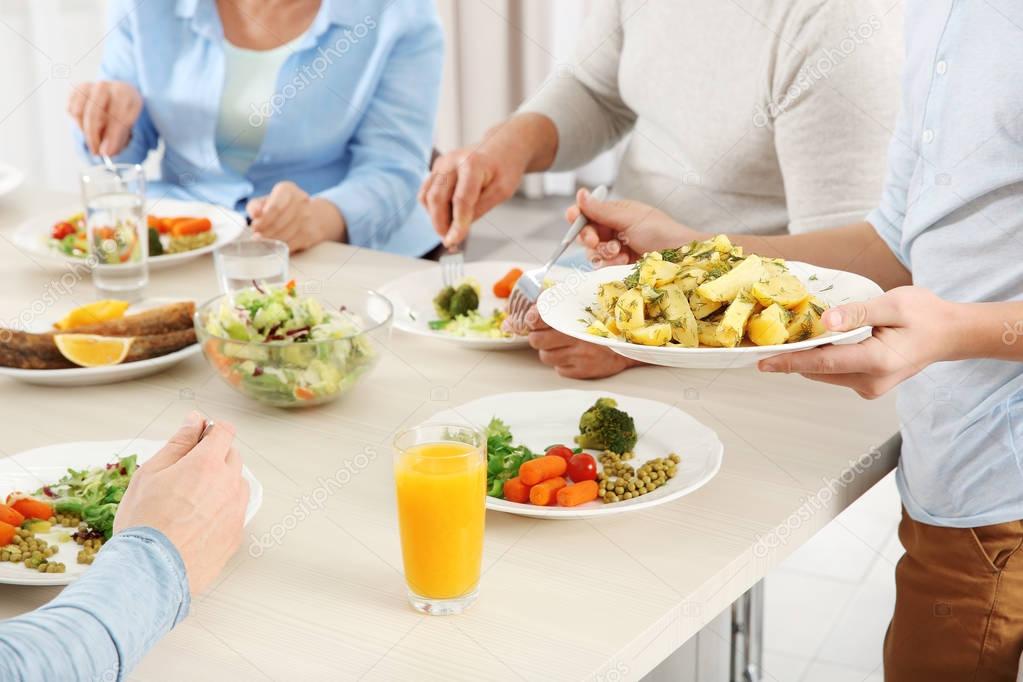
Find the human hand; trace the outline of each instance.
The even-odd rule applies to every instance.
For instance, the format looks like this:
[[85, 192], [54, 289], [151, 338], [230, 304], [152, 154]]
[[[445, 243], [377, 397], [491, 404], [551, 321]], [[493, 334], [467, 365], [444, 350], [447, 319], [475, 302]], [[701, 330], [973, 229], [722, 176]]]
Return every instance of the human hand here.
[[132, 128], [140, 113], [143, 105], [142, 97], [136, 88], [127, 83], [118, 81], [96, 81], [73, 86], [66, 109], [83, 133], [87, 147], [91, 154], [113, 156], [121, 152], [130, 140]]
[[578, 379], [597, 379], [615, 375], [626, 369], [644, 364], [617, 354], [605, 347], [575, 339], [552, 329], [542, 320], [535, 305], [526, 312], [524, 325], [520, 328], [513, 328], [509, 326], [508, 331], [528, 336], [529, 345], [539, 352], [540, 361], [553, 368], [562, 377]]
[[567, 209], [565, 218], [570, 224], [582, 213], [589, 221], [580, 234], [579, 239], [586, 249], [589, 260], [596, 268], [631, 263], [644, 253], [656, 250], [675, 247], [693, 240], [701, 240], [710, 237], [675, 221], [662, 211], [637, 201], [627, 200], [598, 201], [584, 188], [577, 193], [577, 203]]
[[955, 324], [961, 316], [959, 305], [943, 300], [924, 288], [913, 286], [898, 287], [868, 302], [843, 305], [827, 310], [822, 317], [823, 324], [831, 331], [847, 331], [866, 325], [874, 326], [872, 337], [857, 344], [823, 346], [804, 351], [784, 354], [763, 360], [758, 365], [762, 371], [792, 373], [799, 373], [812, 380], [849, 387], [868, 400], [877, 398], [933, 363], [957, 358], [957, 349], [962, 343], [961, 333], [957, 330], [968, 326]]
[[516, 160], [514, 155], [502, 154], [500, 149], [493, 151], [479, 147], [465, 147], [440, 156], [435, 162], [430, 174], [424, 182], [418, 196], [420, 202], [425, 206], [437, 233], [443, 237], [444, 245], [448, 247], [455, 246], [465, 240], [474, 221], [513, 195], [521, 181], [526, 169], [526, 161]]
[[198, 412], [192, 412], [163, 448], [136, 471], [119, 505], [114, 522], [114, 532], [137, 526], [151, 527], [163, 533], [176, 547], [185, 565], [191, 593], [200, 593], [210, 585], [239, 546], [249, 495], [248, 484], [241, 475], [242, 465], [240, 454], [233, 445], [235, 430], [230, 423], [218, 422], [202, 441], [197, 442], [205, 424]]
[[246, 206], [252, 221], [251, 226], [256, 236], [283, 241], [287, 243], [291, 252], [298, 252], [325, 241], [343, 241], [346, 229], [343, 216], [337, 207], [327, 199], [312, 197], [290, 180], [277, 183], [268, 195], [251, 199]]

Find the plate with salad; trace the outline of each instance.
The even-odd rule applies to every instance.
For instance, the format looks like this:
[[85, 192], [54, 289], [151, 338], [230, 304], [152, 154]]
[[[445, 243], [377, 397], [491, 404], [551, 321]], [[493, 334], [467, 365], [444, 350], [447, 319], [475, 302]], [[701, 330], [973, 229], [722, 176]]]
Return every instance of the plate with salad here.
[[[165, 445], [163, 441], [139, 439], [62, 443], [29, 450], [0, 460], [0, 584], [47, 586], [67, 585], [84, 573], [101, 547], [111, 536], [117, 507], [135, 471]], [[243, 466], [242, 474], [249, 486], [250, 494], [245, 521], [248, 525], [262, 504], [263, 487], [249, 469]]]
[[[146, 200], [146, 216], [150, 258], [149, 266], [154, 269], [169, 267], [211, 252], [218, 245], [230, 242], [240, 236], [245, 227], [245, 217], [229, 209], [210, 204], [161, 198]], [[80, 206], [70, 206], [41, 214], [25, 222], [15, 230], [14, 241], [17, 246], [42, 262], [59, 265], [70, 263], [85, 262], [88, 255], [85, 216]]]
[[[407, 275], [381, 288], [380, 292], [390, 299], [395, 309], [394, 327], [406, 333], [438, 339], [464, 347], [482, 350], [504, 350], [528, 347], [527, 338], [508, 334], [501, 329], [509, 296], [519, 276], [536, 265], [509, 261], [476, 261], [465, 263], [463, 279], [450, 288], [443, 285], [439, 266], [430, 267]], [[550, 279], [555, 282], [565, 279], [573, 271], [555, 266], [550, 273]]]
[[596, 391], [564, 390], [556, 391], [507, 393], [485, 397], [433, 415], [427, 423], [467, 424], [483, 431], [488, 439], [487, 509], [547, 519], [575, 519], [626, 513], [667, 503], [699, 489], [714, 477], [722, 464], [723, 446], [715, 432], [675, 406], [648, 399]]

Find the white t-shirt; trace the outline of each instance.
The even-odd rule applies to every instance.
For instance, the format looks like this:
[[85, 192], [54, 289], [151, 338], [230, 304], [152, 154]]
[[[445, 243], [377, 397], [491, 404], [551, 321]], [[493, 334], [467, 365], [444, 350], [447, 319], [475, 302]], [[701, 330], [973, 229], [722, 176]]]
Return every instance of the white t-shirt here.
[[280, 69], [291, 53], [296, 40], [268, 50], [253, 50], [237, 47], [224, 40], [225, 63], [224, 81], [215, 135], [216, 148], [222, 165], [244, 176], [257, 157], [276, 102], [275, 94]]

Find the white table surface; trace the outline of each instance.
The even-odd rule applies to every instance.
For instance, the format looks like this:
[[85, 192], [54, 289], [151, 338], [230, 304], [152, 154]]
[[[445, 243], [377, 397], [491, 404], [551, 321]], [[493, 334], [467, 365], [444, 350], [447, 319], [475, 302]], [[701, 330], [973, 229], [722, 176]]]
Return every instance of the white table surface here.
[[[892, 398], [864, 402], [849, 391], [788, 376], [759, 375], [755, 370], [696, 371], [641, 368], [596, 383], [560, 379], [529, 352], [474, 352], [395, 333], [380, 365], [351, 395], [330, 406], [287, 412], [252, 403], [222, 384], [200, 356], [144, 381], [75, 389], [35, 387], [0, 378], [0, 402], [3, 406], [0, 456], [59, 441], [168, 436], [191, 408], [237, 424], [244, 460], [265, 486], [265, 499], [244, 544], [211, 592], [194, 600], [190, 617], [155, 647], [131, 676], [138, 680], [391, 679], [639, 679], [894, 467], [897, 425]], [[465, 615], [443, 618], [421, 616], [406, 604], [392, 486], [390, 441], [394, 432], [445, 408], [495, 392], [567, 388], [617, 391], [675, 404], [717, 431], [726, 448], [722, 470], [707, 486], [682, 500], [644, 512], [593, 521], [550, 522], [488, 512], [481, 598]], [[50, 307], [54, 298], [84, 303], [96, 296], [88, 279], [59, 294], [60, 277], [21, 254], [9, 241], [14, 226], [34, 211], [74, 201], [75, 197], [23, 189], [0, 204], [0, 322]], [[324, 299], [339, 304], [336, 287], [349, 282], [377, 287], [410, 270], [431, 264], [339, 245], [324, 245], [293, 258], [292, 275], [319, 284]], [[216, 292], [211, 258], [153, 274], [148, 294], [206, 299]], [[13, 616], [43, 604], [59, 590], [0, 586], [0, 617]], [[281, 541], [263, 546], [255, 538], [282, 531]]]

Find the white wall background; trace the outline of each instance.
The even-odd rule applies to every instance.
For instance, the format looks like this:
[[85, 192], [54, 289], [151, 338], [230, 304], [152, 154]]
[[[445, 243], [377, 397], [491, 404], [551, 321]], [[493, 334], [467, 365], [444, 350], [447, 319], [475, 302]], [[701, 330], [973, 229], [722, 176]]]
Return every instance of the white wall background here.
[[[93, 79], [98, 69], [104, 35], [105, 0], [0, 0], [0, 135], [0, 161], [22, 168], [29, 182], [48, 188], [77, 192], [77, 173], [82, 163], [72, 143], [65, 107], [71, 84]], [[568, 61], [587, 0], [436, 0], [447, 35], [448, 50], [437, 130], [437, 146], [445, 150], [477, 140], [485, 130], [513, 111], [523, 97], [536, 87], [556, 63]], [[571, 174], [557, 174], [529, 184], [530, 195], [572, 192], [576, 177]], [[589, 182], [608, 180], [614, 165], [609, 157], [590, 167]]]

